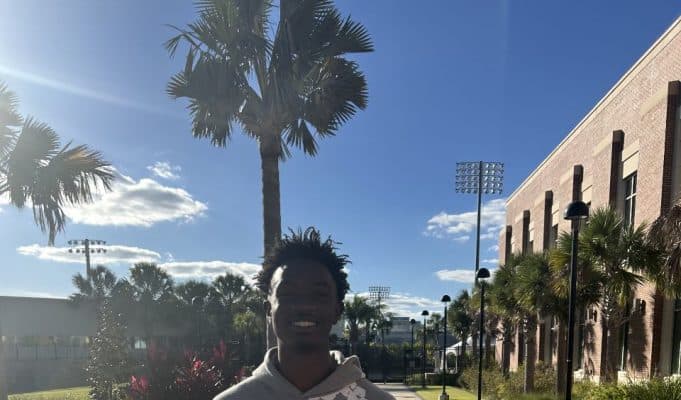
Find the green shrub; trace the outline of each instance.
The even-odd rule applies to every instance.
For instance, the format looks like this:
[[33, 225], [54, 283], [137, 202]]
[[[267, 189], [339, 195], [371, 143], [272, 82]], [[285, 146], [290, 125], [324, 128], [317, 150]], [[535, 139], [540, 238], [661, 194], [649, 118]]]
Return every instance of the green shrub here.
[[677, 379], [654, 379], [654, 380], [623, 385], [608, 384], [598, 385], [591, 384], [581, 395], [583, 400], [681, 400], [681, 380]]
[[[551, 366], [540, 363], [536, 365], [535, 374], [535, 391], [538, 395], [523, 395], [524, 379], [524, 368], [520, 367], [517, 371], [509, 373], [508, 377], [504, 376], [500, 368], [496, 365], [486, 368], [483, 372], [483, 392], [487, 398], [493, 400], [516, 399], [552, 399], [554, 393], [556, 377], [555, 372]], [[461, 375], [458, 381], [460, 386], [473, 392], [477, 391], [477, 368], [467, 368]]]

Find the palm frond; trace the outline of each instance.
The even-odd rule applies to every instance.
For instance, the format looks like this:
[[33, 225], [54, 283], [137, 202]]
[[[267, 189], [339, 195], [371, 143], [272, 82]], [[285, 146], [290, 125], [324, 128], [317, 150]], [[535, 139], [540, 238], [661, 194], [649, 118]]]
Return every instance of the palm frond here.
[[305, 81], [303, 112], [303, 118], [309, 122], [321, 136], [333, 134], [339, 127], [350, 119], [358, 110], [366, 108], [368, 100], [368, 88], [365, 76], [359, 69], [357, 63], [340, 58], [333, 58], [309, 75]]
[[3, 160], [7, 157], [9, 150], [13, 146], [16, 139], [16, 132], [15, 128], [21, 125], [22, 118], [18, 111], [18, 97], [8, 88], [6, 84], [0, 81], [0, 174], [3, 170]]

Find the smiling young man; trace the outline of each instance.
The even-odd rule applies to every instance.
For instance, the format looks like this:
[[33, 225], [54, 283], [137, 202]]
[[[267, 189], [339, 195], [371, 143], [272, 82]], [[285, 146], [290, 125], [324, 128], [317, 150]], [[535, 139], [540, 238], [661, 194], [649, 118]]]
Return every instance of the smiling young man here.
[[330, 354], [329, 337], [331, 328], [339, 319], [343, 311], [343, 299], [349, 288], [344, 266], [349, 262], [347, 256], [337, 254], [335, 244], [330, 238], [323, 241], [318, 231], [309, 227], [304, 233], [300, 231], [284, 237], [257, 277], [257, 287], [267, 295], [266, 305], [267, 315], [272, 322], [278, 345], [268, 351], [263, 362], [254, 372], [253, 376], [217, 396], [215, 400], [270, 400], [395, 400], [392, 396], [378, 388], [364, 377], [357, 357], [353, 356], [339, 362]]

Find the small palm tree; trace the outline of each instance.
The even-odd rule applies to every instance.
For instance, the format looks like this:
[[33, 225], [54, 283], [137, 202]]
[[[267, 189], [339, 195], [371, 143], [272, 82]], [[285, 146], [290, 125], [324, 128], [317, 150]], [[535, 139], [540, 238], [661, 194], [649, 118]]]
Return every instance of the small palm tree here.
[[649, 230], [648, 238], [650, 245], [655, 246], [661, 259], [658, 265], [658, 271], [652, 271], [652, 277], [656, 283], [659, 290], [672, 298], [681, 298], [681, 199], [678, 199], [668, 212], [654, 221]]
[[[465, 357], [466, 351], [467, 340], [471, 333], [472, 329], [472, 325], [474, 321], [470, 311], [470, 306], [471, 299], [467, 290], [462, 290], [460, 293], [450, 304], [447, 317], [449, 326], [450, 325], [454, 334], [462, 341], [462, 353]], [[459, 364], [459, 368], [465, 368], [464, 357]]]
[[278, 22], [272, 31], [272, 0], [198, 0], [197, 5], [198, 19], [184, 29], [176, 28], [178, 33], [165, 44], [172, 57], [182, 42], [188, 46], [185, 68], [169, 80], [168, 92], [173, 98], [189, 98], [189, 111], [193, 120], [193, 135], [198, 138], [210, 138], [213, 145], [225, 147], [236, 127], [258, 142], [261, 162], [264, 222], [264, 249], [267, 257], [281, 235], [279, 162], [291, 154], [291, 148], [299, 148], [312, 157], [318, 152], [317, 139], [332, 136], [359, 110], [367, 106], [367, 82], [356, 62], [344, 58], [349, 53], [369, 52], [373, 50], [371, 38], [364, 27], [348, 18], [343, 19], [331, 0], [280, 0]]
[[155, 264], [142, 262], [134, 265], [130, 270], [130, 278], [129, 283], [134, 299], [141, 308], [142, 312], [142, 323], [144, 327], [147, 342], [152, 339], [154, 323], [158, 320], [165, 314], [167, 305], [175, 298], [172, 278]]
[[594, 211], [590, 217], [588, 225], [580, 232], [579, 243], [580, 259], [593, 266], [601, 276], [600, 307], [605, 349], [601, 356], [603, 368], [603, 378], [607, 381], [613, 381], [616, 370], [617, 350], [620, 345], [617, 331], [629, 318], [627, 309], [632, 299], [633, 291], [648, 277], [656, 279], [653, 275], [658, 271], [661, 258], [656, 247], [647, 240], [647, 224], [641, 224], [637, 227], [626, 225], [621, 215], [611, 208], [603, 207]]
[[233, 318], [239, 311], [243, 311], [243, 303], [247, 295], [251, 289], [242, 276], [227, 273], [218, 277], [212, 282], [210, 297], [210, 306], [212, 314], [216, 316], [216, 321], [219, 333], [223, 336], [231, 336], [233, 332], [232, 325]]
[[79, 304], [85, 301], [93, 301], [98, 305], [102, 303], [104, 299], [112, 297], [118, 281], [114, 273], [104, 266], [99, 265], [88, 271], [88, 276], [86, 277], [78, 273], [71, 279], [78, 292], [71, 295], [70, 298], [75, 304]]
[[359, 339], [360, 324], [370, 319], [374, 311], [365, 297], [356, 295], [350, 300], [346, 300], [344, 304], [344, 315], [349, 329], [348, 335], [349, 342], [351, 343], [353, 355], [357, 353], [357, 346]]
[[517, 326], [520, 320], [519, 307], [515, 289], [516, 281], [516, 272], [517, 262], [511, 257], [505, 264], [495, 271], [489, 290], [490, 308], [499, 318], [501, 323], [502, 347], [502, 355], [501, 366], [503, 374], [508, 375], [510, 366], [510, 355], [513, 344], [513, 339], [517, 331]]
[[[561, 232], [558, 238], [556, 247], [549, 252], [549, 260], [551, 272], [551, 288], [556, 297], [549, 313], [559, 322], [557, 336], [558, 340], [557, 357], [557, 371], [556, 392], [561, 394], [565, 392], [565, 373], [567, 352], [566, 341], [568, 318], [568, 311], [570, 270], [572, 237], [569, 232]], [[595, 306], [600, 302], [603, 285], [603, 276], [601, 270], [597, 268], [580, 252], [577, 261], [577, 291], [576, 302], [577, 312], [581, 312]]]
[[62, 147], [57, 133], [45, 123], [41, 123], [30, 117], [23, 119], [17, 110], [18, 100], [14, 93], [10, 91], [4, 83], [0, 82], [0, 197], [8, 196], [10, 204], [20, 209], [30, 204], [33, 211], [34, 220], [43, 232], [48, 234], [48, 244], [53, 245], [57, 233], [63, 231], [66, 223], [66, 216], [63, 210], [63, 206], [90, 203], [93, 199], [93, 193], [99, 187], [109, 191], [114, 177], [109, 164], [103, 159], [101, 154], [84, 145], [74, 146], [69, 143]]
[[550, 315], [551, 308], [556, 302], [556, 297], [551, 287], [552, 276], [547, 255], [543, 253], [532, 253], [515, 258], [517, 264], [513, 297], [517, 300], [518, 308], [521, 314], [525, 345], [524, 360], [525, 369], [524, 376], [524, 393], [531, 393], [534, 389], [534, 375], [537, 356], [535, 343], [537, 326], [538, 321], [543, 320], [545, 316]]

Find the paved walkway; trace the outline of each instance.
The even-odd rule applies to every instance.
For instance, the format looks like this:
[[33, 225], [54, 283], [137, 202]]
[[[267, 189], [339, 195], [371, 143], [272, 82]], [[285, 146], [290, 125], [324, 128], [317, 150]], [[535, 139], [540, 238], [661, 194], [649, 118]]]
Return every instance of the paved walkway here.
[[398, 400], [422, 400], [419, 396], [405, 385], [400, 383], [389, 383], [385, 384], [381, 383], [376, 383], [379, 388], [386, 391], [392, 395]]

